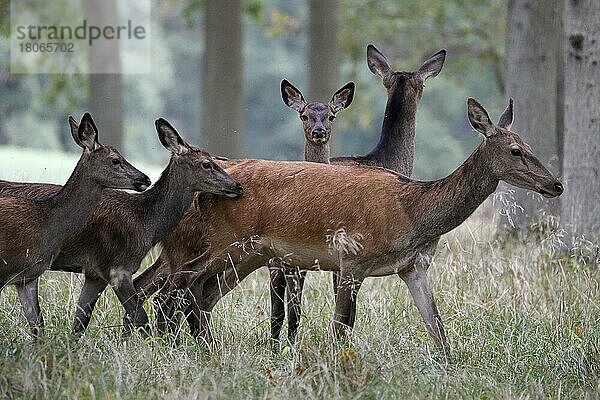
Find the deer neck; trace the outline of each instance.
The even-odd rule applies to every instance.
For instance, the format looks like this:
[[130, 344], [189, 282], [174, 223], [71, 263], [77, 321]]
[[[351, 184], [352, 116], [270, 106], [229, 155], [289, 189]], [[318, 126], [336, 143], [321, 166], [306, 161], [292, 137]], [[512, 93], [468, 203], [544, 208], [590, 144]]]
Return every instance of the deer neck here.
[[81, 230], [97, 205], [101, 201], [103, 186], [91, 179], [91, 174], [86, 171], [87, 167], [81, 158], [68, 180], [58, 193], [48, 200], [42, 202], [47, 204], [48, 208], [48, 239], [46, 245], [52, 253], [67, 240]]
[[489, 166], [489, 158], [485, 154], [485, 142], [478, 147], [464, 163], [449, 176], [440, 180], [431, 182], [429, 187], [425, 188], [419, 199], [416, 214], [423, 216], [416, 233], [418, 238], [422, 238], [427, 241], [433, 240], [457, 227], [469, 217], [485, 199], [495, 191], [499, 181], [494, 175]]
[[399, 83], [387, 102], [381, 132], [380, 140], [375, 148], [367, 156], [376, 159], [379, 165], [407, 176], [412, 176], [414, 157], [414, 142], [416, 123], [417, 99], [406, 99], [404, 87], [409, 82]]
[[305, 149], [304, 153], [305, 157], [305, 161], [329, 164], [330, 154], [330, 148], [329, 143], [323, 144], [316, 144], [307, 140], [305, 142]]
[[181, 219], [192, 203], [194, 195], [194, 192], [189, 188], [188, 181], [183, 175], [172, 157], [170, 162], [154, 185], [149, 189], [143, 193], [137, 196], [140, 200], [140, 209], [143, 210], [144, 216], [142, 222], [145, 226], [145, 230], [151, 236], [151, 240], [153, 244], [157, 243], [173, 231], [179, 223]]

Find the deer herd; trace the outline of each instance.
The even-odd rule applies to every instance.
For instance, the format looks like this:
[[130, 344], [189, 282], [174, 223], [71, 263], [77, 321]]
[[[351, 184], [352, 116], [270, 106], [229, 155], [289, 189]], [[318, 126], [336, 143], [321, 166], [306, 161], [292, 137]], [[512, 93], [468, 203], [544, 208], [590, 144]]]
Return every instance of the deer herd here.
[[[211, 345], [210, 314], [216, 302], [254, 271], [266, 265], [270, 270], [271, 338], [278, 341], [287, 310], [289, 343], [295, 342], [300, 319], [302, 294], [307, 270], [331, 271], [335, 303], [331, 332], [337, 339], [347, 337], [354, 326], [359, 289], [365, 278], [397, 275], [405, 282], [431, 337], [446, 357], [449, 349], [427, 273], [440, 236], [458, 227], [503, 182], [553, 198], [563, 193], [562, 184], [543, 166], [526, 143], [511, 128], [514, 113], [512, 99], [495, 125], [482, 105], [470, 97], [467, 102], [468, 121], [484, 140], [450, 176], [432, 181], [412, 180], [416, 113], [426, 80], [439, 75], [447, 55], [444, 49], [432, 55], [414, 72], [394, 71], [382, 53], [370, 44], [367, 48], [367, 67], [381, 79], [388, 95], [379, 143], [364, 156], [331, 157], [329, 144], [336, 115], [351, 105], [356, 87], [351, 81], [335, 92], [329, 102], [306, 102], [301, 92], [285, 79], [280, 83], [283, 102], [299, 114], [305, 139], [305, 161], [230, 160], [212, 155], [186, 142], [164, 118], [154, 122], [159, 140], [172, 156], [159, 179], [151, 186], [149, 178], [125, 160], [115, 148], [99, 143], [97, 126], [87, 112], [79, 123], [69, 116], [71, 135], [84, 152], [65, 185], [0, 181], [0, 290], [10, 284], [15, 285], [27, 320], [35, 337], [42, 337], [44, 324], [38, 297], [38, 279], [47, 269], [83, 273], [85, 278], [72, 323], [72, 331], [80, 334], [87, 328], [99, 296], [109, 284], [125, 310], [124, 334], [137, 329], [143, 336], [152, 333], [143, 303], [155, 293], [156, 333], [177, 335], [180, 315], [186, 317], [192, 335]], [[134, 278], [145, 255], [160, 242], [162, 250], [153, 264]], [[130, 193], [118, 189], [128, 189], [143, 193]]]

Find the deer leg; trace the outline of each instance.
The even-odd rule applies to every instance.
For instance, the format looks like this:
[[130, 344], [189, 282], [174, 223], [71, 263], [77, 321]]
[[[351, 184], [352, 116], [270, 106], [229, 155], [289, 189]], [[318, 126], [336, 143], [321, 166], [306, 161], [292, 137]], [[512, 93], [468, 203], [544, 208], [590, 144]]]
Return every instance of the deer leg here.
[[353, 329], [354, 321], [353, 313], [355, 313], [356, 307], [357, 294], [364, 278], [340, 270], [340, 283], [339, 283], [334, 316], [332, 326], [334, 336], [338, 339], [347, 338]]
[[37, 338], [38, 338], [44, 335], [43, 329], [44, 323], [39, 303], [38, 290], [38, 280], [37, 278], [25, 283], [17, 283], [15, 284], [24, 312], [25, 316], [27, 319], [33, 334]]
[[286, 289], [286, 279], [283, 267], [280, 263], [273, 261], [269, 261], [268, 265], [270, 273], [270, 287], [271, 309], [271, 339], [277, 341], [279, 338], [285, 317], [285, 312], [284, 297]]
[[442, 351], [446, 357], [449, 357], [449, 349], [446, 340], [443, 324], [438, 312], [431, 288], [427, 276], [427, 270], [418, 265], [411, 267], [408, 271], [399, 273], [400, 278], [406, 283], [417, 307], [425, 323], [426, 329], [437, 345]]
[[295, 268], [291, 277], [286, 277], [287, 281], [287, 287], [288, 301], [287, 305], [288, 317], [288, 339], [291, 345], [295, 342], [301, 314], [301, 303], [304, 283], [306, 278], [306, 272], [299, 269]]
[[340, 277], [338, 272], [334, 271], [332, 274], [332, 285], [334, 296], [334, 300], [336, 296], [337, 297], [339, 283], [340, 281]]
[[133, 282], [131, 274], [126, 270], [116, 270], [112, 269], [110, 275], [111, 285], [126, 312], [125, 318], [128, 319], [127, 323], [124, 328], [124, 335], [130, 334], [131, 324], [135, 327], [142, 327], [145, 329], [142, 333], [145, 337], [150, 333], [148, 317], [143, 307], [143, 302], [137, 294]]
[[189, 290], [191, 295], [191, 311], [192, 309], [191, 317], [193, 320], [192, 324], [189, 319], [191, 335], [203, 341], [206, 345], [210, 347], [214, 341], [210, 327], [210, 311], [208, 311], [204, 301], [203, 290], [205, 280], [197, 280], [190, 286]]
[[94, 279], [86, 275], [84, 284], [79, 297], [72, 326], [72, 331], [75, 333], [83, 333], [89, 324], [94, 307], [99, 297], [108, 284], [109, 283], [101, 279]]

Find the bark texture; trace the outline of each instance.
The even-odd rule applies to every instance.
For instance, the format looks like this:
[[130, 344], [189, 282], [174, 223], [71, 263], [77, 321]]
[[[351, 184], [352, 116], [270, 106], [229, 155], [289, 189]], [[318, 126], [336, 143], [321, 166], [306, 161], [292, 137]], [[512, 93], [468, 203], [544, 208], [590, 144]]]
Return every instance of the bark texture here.
[[596, 0], [566, 0], [564, 18], [565, 28], [565, 82], [564, 91], [565, 95], [564, 110], [564, 174], [565, 192], [561, 201], [562, 211], [561, 219], [569, 232], [591, 239], [600, 237], [600, 53], [600, 2]]
[[244, 97], [243, 88], [243, 60], [242, 47], [243, 43], [242, 28], [242, 0], [205, 0], [205, 50], [201, 77], [203, 86], [202, 93], [202, 134], [205, 139], [204, 142], [211, 153], [232, 158], [238, 158], [243, 156]]

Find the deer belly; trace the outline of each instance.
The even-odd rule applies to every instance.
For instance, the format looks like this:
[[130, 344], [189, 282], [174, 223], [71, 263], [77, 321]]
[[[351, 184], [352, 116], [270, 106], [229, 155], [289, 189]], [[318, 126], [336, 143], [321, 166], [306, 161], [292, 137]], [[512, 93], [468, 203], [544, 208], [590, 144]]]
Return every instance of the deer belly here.
[[318, 246], [306, 244], [300, 244], [279, 240], [273, 240], [263, 237], [261, 241], [268, 246], [270, 252], [273, 256], [282, 260], [289, 266], [298, 267], [302, 269], [313, 270], [328, 270], [330, 271], [339, 270], [339, 259], [326, 245]]

